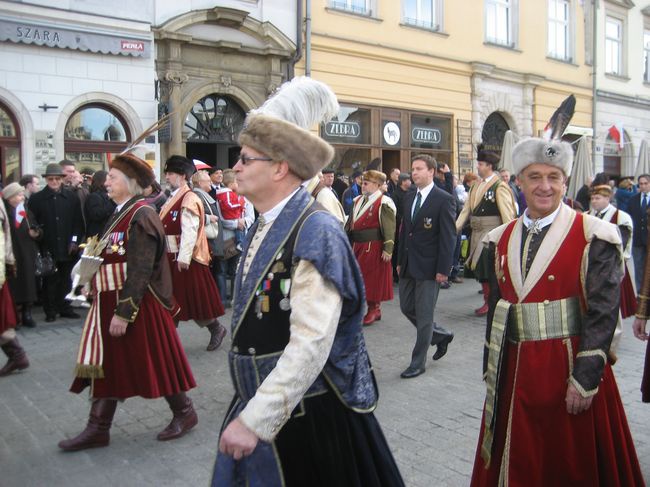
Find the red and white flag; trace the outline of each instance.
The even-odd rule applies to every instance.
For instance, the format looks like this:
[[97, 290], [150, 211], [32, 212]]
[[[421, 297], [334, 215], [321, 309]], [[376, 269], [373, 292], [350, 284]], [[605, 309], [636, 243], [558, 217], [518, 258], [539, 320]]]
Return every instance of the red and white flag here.
[[609, 127], [608, 131], [610, 138], [616, 142], [621, 150], [624, 148], [624, 136], [623, 123], [619, 122]]
[[15, 217], [15, 228], [19, 228], [23, 220], [26, 216], [26, 211], [24, 205], [24, 203], [20, 203], [16, 208]]

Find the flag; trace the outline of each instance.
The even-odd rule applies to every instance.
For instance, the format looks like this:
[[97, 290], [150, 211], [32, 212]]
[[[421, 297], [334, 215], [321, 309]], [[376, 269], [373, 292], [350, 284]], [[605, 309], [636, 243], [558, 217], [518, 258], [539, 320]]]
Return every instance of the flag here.
[[19, 228], [22, 222], [26, 215], [26, 211], [24, 206], [24, 202], [19, 204], [16, 208], [15, 213], [15, 228]]
[[619, 146], [621, 150], [624, 148], [623, 124], [619, 122], [613, 125], [608, 129], [608, 133], [611, 139], [615, 141]]

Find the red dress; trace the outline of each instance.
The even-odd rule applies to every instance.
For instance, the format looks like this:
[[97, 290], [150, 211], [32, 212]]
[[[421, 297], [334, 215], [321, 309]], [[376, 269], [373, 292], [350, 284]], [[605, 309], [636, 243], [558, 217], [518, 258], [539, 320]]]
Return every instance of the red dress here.
[[8, 281], [5, 282], [0, 289], [0, 334], [9, 329], [15, 328], [17, 324], [17, 317], [15, 305], [10, 291]]
[[[128, 324], [125, 335], [113, 338], [109, 332], [110, 323], [115, 313], [118, 299], [127, 280], [127, 257], [130, 251], [142, 256], [146, 252], [156, 252], [146, 238], [141, 238], [137, 248], [129, 248], [129, 233], [132, 229], [131, 222], [138, 208], [145, 205], [141, 202], [136, 204], [112, 230], [112, 234], [119, 234], [125, 252], [112, 250], [110, 243], [102, 253], [104, 260], [92, 283], [92, 288], [95, 298], [87, 320], [98, 317], [100, 323], [103, 378], [90, 379], [77, 377], [70, 388], [72, 392], [78, 393], [90, 385], [92, 398], [114, 398], [123, 399], [134, 396], [153, 398], [171, 395], [194, 388], [196, 384], [176, 329], [172, 314], [151, 291], [149, 286], [144, 293], [135, 321]], [[167, 280], [170, 274], [163, 268], [163, 274]], [[82, 341], [83, 345], [87, 329], [85, 325]], [[167, 262], [161, 260], [161, 265], [167, 267]], [[161, 247], [164, 236], [160, 233]]]
[[[361, 270], [366, 291], [366, 301], [373, 302], [389, 301], [393, 299], [392, 265], [390, 260], [386, 262], [382, 260], [383, 240], [379, 239], [366, 242], [353, 242], [353, 251]], [[376, 229], [381, 233], [380, 221], [379, 219], [382, 201], [381, 195], [372, 205], [353, 221], [351, 229], [353, 231], [372, 229]], [[359, 203], [354, 205], [352, 211], [356, 213], [357, 205], [362, 203], [360, 198]]]
[[[485, 429], [482, 421], [471, 486], [497, 486], [502, 472], [507, 486], [623, 486], [644, 485], [632, 439], [612, 369], [607, 363], [600, 384], [589, 410], [573, 416], [566, 411], [567, 382], [579, 347], [580, 337], [524, 341], [517, 343], [506, 340], [498, 398], [491, 458], [488, 467], [480, 454]], [[579, 277], [581, 260], [586, 243], [583, 228], [582, 214], [578, 214], [560, 249], [552, 259], [541, 278], [522, 302], [532, 303], [579, 297], [584, 301]], [[520, 302], [514, 288], [508, 265], [504, 263], [499, 285], [502, 298], [511, 303]], [[497, 246], [498, 258], [507, 263], [509, 239], [515, 226], [516, 220], [506, 229]]]
[[[180, 307], [180, 313], [176, 316], [179, 321], [198, 320], [211, 320], [225, 314], [225, 312], [216, 284], [208, 266], [192, 259], [188, 269], [179, 272], [177, 261], [178, 247], [181, 237], [181, 213], [184, 196], [191, 191], [187, 188], [169, 208], [165, 207], [161, 213], [161, 217], [168, 244], [168, 250], [167, 254], [171, 269], [174, 296]], [[202, 220], [199, 225], [205, 225]]]

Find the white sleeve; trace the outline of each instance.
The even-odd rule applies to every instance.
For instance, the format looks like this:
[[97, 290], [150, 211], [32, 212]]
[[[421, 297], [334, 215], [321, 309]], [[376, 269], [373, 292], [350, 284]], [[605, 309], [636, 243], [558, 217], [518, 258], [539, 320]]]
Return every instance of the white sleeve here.
[[190, 264], [193, 252], [195, 246], [200, 225], [200, 217], [185, 208], [183, 208], [181, 212], [181, 239], [178, 252], [177, 261], [186, 264]]
[[290, 417], [291, 413], [322, 370], [328, 358], [336, 332], [342, 306], [342, 298], [333, 285], [324, 279], [310, 262], [301, 259], [295, 270], [292, 281], [291, 292], [290, 339], [275, 367], [259, 387], [255, 395], [240, 414], [239, 419], [262, 440], [271, 441]]

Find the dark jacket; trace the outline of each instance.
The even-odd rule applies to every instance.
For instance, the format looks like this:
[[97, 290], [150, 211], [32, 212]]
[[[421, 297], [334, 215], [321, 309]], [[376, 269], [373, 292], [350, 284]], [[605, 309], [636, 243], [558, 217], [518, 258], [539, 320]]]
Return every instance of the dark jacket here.
[[436, 187], [443, 190], [452, 195], [454, 194], [453, 185], [453, 175], [450, 171], [444, 174], [444, 182], [436, 177], [434, 177], [434, 183]]
[[400, 243], [399, 248], [398, 263], [401, 267], [400, 277], [409, 277], [419, 280], [434, 280], [437, 274], [450, 275], [456, 241], [456, 230], [455, 226], [456, 204], [454, 197], [434, 185], [430, 193], [422, 203], [413, 223], [411, 219], [411, 209], [418, 191], [410, 191], [404, 196], [402, 222], [399, 239]]
[[577, 192], [575, 200], [579, 202], [582, 206], [584, 208], [588, 210], [590, 206], [590, 192], [589, 187], [585, 184]]
[[116, 206], [114, 202], [109, 198], [106, 191], [98, 190], [89, 194], [86, 200], [84, 211], [86, 222], [86, 234], [88, 237], [101, 234], [107, 221], [115, 210]]
[[349, 215], [352, 209], [353, 203], [354, 198], [355, 198], [361, 194], [361, 189], [359, 185], [353, 182], [344, 192], [342, 195], [342, 204], [345, 214]]
[[82, 216], [80, 201], [76, 194], [64, 188], [60, 192], [56, 193], [47, 186], [43, 189], [29, 198], [28, 207], [32, 212], [37, 223], [42, 227], [44, 234], [43, 243], [45, 248], [49, 250], [55, 260], [60, 261], [73, 261], [77, 255], [70, 255], [69, 250], [71, 243], [79, 244], [83, 242], [84, 232], [84, 222]]
[[[648, 228], [647, 224], [648, 220], [648, 213], [641, 210], [641, 200], [643, 193], [639, 192], [630, 198], [627, 213], [631, 216], [633, 223], [633, 246], [640, 246], [644, 247], [647, 246], [648, 240]], [[648, 198], [648, 208], [650, 208], [650, 198]]]
[[12, 296], [15, 302], [19, 304], [23, 303], [30, 304], [37, 300], [37, 293], [35, 275], [35, 262], [38, 249], [36, 241], [29, 234], [29, 229], [34, 219], [33, 215], [29, 210], [18, 228], [14, 225], [16, 209], [7, 203], [6, 208], [10, 222], [11, 236], [13, 250], [16, 261], [16, 268], [17, 274], [15, 278], [9, 275], [8, 280]]

